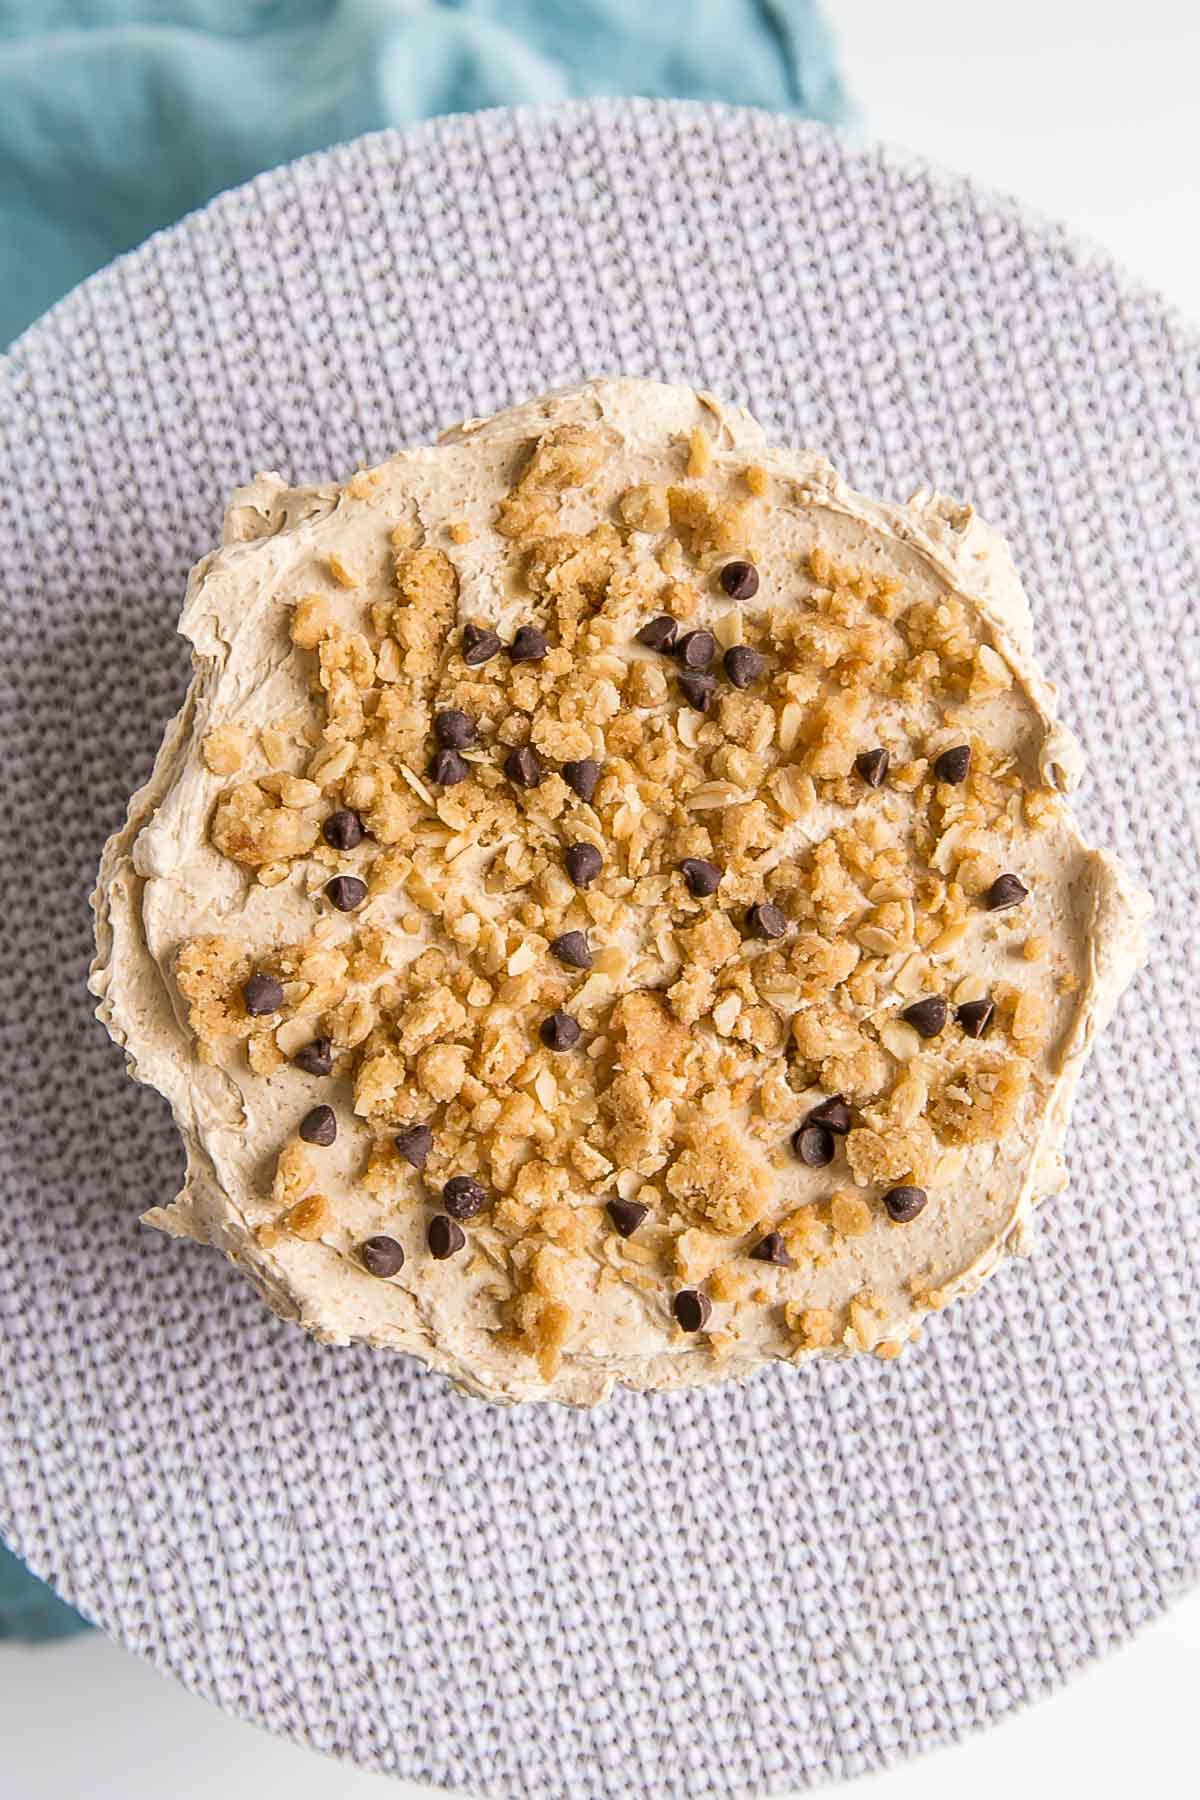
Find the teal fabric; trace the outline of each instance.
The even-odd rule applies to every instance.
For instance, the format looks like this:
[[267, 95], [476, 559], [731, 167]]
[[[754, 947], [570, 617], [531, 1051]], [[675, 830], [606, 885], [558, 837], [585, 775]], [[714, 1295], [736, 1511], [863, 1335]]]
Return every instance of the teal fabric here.
[[[159, 0], [0, 0], [0, 347], [82, 279], [224, 189], [297, 156], [375, 129], [442, 114], [601, 95], [718, 98], [840, 123], [849, 111], [827, 32], [814, 0]], [[86, 1624], [0, 1544], [0, 1639], [42, 1640], [71, 1634]]]
[[88, 1628], [87, 1623], [47, 1586], [33, 1576], [19, 1559], [0, 1543], [0, 1641], [45, 1642], [70, 1636]]
[[724, 99], [839, 122], [847, 110], [829, 39], [814, 0], [157, 0], [0, 0], [0, 347], [83, 277], [221, 191], [281, 162], [371, 130], [438, 114], [607, 94]]

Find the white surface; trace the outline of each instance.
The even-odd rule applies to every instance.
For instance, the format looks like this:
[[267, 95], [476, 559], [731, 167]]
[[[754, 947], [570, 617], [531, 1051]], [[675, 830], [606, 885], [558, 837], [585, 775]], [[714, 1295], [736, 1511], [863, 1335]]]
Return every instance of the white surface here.
[[[962, 0], [908, 0], [902, 8], [870, 0], [827, 0], [840, 34], [848, 76], [874, 134], [916, 150], [1068, 221], [1194, 316], [1200, 316], [1200, 266], [1192, 228], [1196, 201], [1194, 85], [1200, 58], [1200, 15], [1177, 0], [1144, 0], [1134, 9], [1107, 2], [1007, 0], [1003, 8], [962, 6]], [[224, 1795], [233, 1800], [286, 1790], [295, 1800], [349, 1800], [385, 1789], [381, 1778], [336, 1765], [229, 1719], [165, 1681], [112, 1644], [95, 1638], [38, 1652], [0, 1651], [0, 1721], [6, 1789], [21, 1800], [60, 1800], [86, 1790], [93, 1800]], [[1195, 1668], [1200, 1657], [1200, 1595], [1193, 1595], [1124, 1651], [1090, 1670], [1056, 1698], [956, 1747], [864, 1783], [862, 1792], [887, 1800], [969, 1793], [977, 1800], [1020, 1792], [1023, 1800], [1137, 1794], [1151, 1800], [1197, 1794], [1192, 1752]], [[392, 1783], [386, 1789], [397, 1799], [424, 1791]]]
[[963, 0], [824, 0], [839, 37], [847, 77], [871, 136], [902, 145], [1067, 222], [1188, 313], [1200, 318], [1200, 266], [1193, 229], [1198, 188], [1195, 97], [1200, 60], [1200, 9], [1187, 0], [1005, 0], [1001, 5], [963, 4]]

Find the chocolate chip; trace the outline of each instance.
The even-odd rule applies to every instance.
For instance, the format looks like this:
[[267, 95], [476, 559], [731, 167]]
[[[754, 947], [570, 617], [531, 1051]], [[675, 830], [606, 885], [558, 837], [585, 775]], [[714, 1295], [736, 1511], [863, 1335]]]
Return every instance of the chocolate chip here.
[[946, 750], [937, 757], [934, 763], [934, 773], [937, 780], [948, 785], [958, 785], [967, 778], [971, 762], [971, 750], [969, 746], [959, 745]]
[[504, 762], [504, 771], [513, 782], [528, 789], [536, 788], [542, 782], [544, 770], [536, 751], [527, 746], [510, 751]]
[[590, 843], [579, 842], [569, 846], [564, 856], [564, 865], [571, 880], [577, 888], [587, 888], [601, 872], [603, 861], [600, 851]]
[[469, 1176], [454, 1176], [447, 1181], [442, 1190], [442, 1200], [447, 1213], [455, 1220], [465, 1220], [473, 1217], [483, 1210], [487, 1203], [487, 1192], [479, 1182]]
[[302, 1119], [298, 1128], [299, 1135], [305, 1142], [324, 1147], [334, 1144], [337, 1136], [337, 1120], [333, 1108], [327, 1105], [318, 1105], [310, 1110]]
[[554, 939], [549, 946], [552, 955], [565, 966], [582, 970], [588, 970], [594, 965], [586, 933], [581, 930], [573, 930], [565, 933]]
[[423, 1170], [433, 1143], [432, 1129], [426, 1124], [418, 1123], [401, 1128], [395, 1135], [394, 1142], [400, 1157], [417, 1170]]
[[747, 928], [755, 936], [766, 941], [774, 941], [783, 937], [787, 931], [788, 923], [786, 916], [779, 907], [769, 902], [761, 902], [751, 906], [746, 915]]
[[677, 656], [685, 668], [694, 671], [702, 671], [708, 668], [716, 655], [717, 643], [712, 633], [703, 629], [688, 632], [676, 645]]
[[343, 808], [332, 813], [322, 824], [322, 834], [329, 845], [336, 850], [345, 852], [358, 847], [364, 840], [365, 830], [359, 814], [351, 809]]
[[585, 803], [590, 804], [594, 796], [602, 770], [601, 764], [595, 759], [588, 758], [564, 763], [561, 772], [566, 783]]
[[707, 897], [715, 892], [722, 878], [722, 870], [710, 861], [696, 858], [685, 858], [680, 865], [680, 870], [691, 895], [698, 898]]
[[779, 1231], [772, 1231], [764, 1236], [749, 1252], [751, 1258], [785, 1267], [792, 1266], [792, 1259], [787, 1250], [783, 1236]]
[[636, 635], [636, 641], [643, 646], [664, 654], [669, 653], [675, 646], [677, 634], [677, 621], [670, 616], [662, 615], [648, 622]]
[[367, 898], [367, 888], [365, 882], [354, 876], [338, 875], [326, 884], [324, 891], [333, 906], [341, 912], [349, 912], [357, 909]]
[[456, 750], [443, 748], [436, 751], [429, 764], [429, 777], [435, 784], [445, 787], [456, 785], [467, 779], [470, 772], [470, 766]]
[[993, 1001], [986, 997], [979, 1000], [967, 1002], [957, 1008], [956, 1019], [967, 1036], [974, 1039], [982, 1038], [988, 1030], [992, 1022], [995, 1010]]
[[948, 1010], [945, 998], [939, 994], [921, 1000], [902, 1010], [901, 1017], [915, 1029], [922, 1038], [930, 1039], [940, 1034], [944, 1028], [947, 1020]]
[[328, 1076], [331, 1072], [333, 1064], [332, 1041], [327, 1037], [317, 1037], [298, 1050], [292, 1059], [294, 1066], [313, 1076]]
[[672, 1303], [672, 1312], [679, 1325], [687, 1332], [697, 1332], [703, 1329], [711, 1314], [711, 1302], [707, 1295], [695, 1289], [684, 1289], [676, 1294]]
[[618, 1198], [607, 1201], [606, 1210], [615, 1229], [622, 1238], [629, 1238], [638, 1228], [648, 1216], [649, 1208], [642, 1203]]
[[543, 660], [548, 653], [548, 641], [545, 633], [539, 628], [532, 626], [522, 626], [515, 634], [509, 647], [508, 654], [512, 662], [531, 662]]
[[256, 972], [249, 977], [242, 987], [242, 994], [247, 1014], [256, 1017], [272, 1014], [280, 1010], [284, 1003], [284, 992], [282, 982], [273, 975]]
[[539, 1034], [546, 1047], [555, 1052], [562, 1052], [571, 1049], [580, 1039], [581, 1029], [575, 1019], [560, 1011], [548, 1016], [542, 1023]]
[[985, 896], [985, 905], [989, 911], [1007, 910], [1020, 904], [1028, 897], [1029, 890], [1015, 874], [1003, 873], [991, 884]]
[[759, 590], [759, 574], [754, 564], [744, 560], [735, 560], [724, 565], [720, 572], [720, 584], [729, 597], [740, 600], [750, 598]]
[[443, 1214], [437, 1214], [430, 1219], [427, 1230], [427, 1242], [430, 1253], [437, 1260], [446, 1260], [461, 1251], [466, 1245], [466, 1234], [457, 1222]]
[[811, 1168], [825, 1167], [833, 1161], [836, 1149], [835, 1137], [831, 1128], [824, 1124], [805, 1123], [793, 1135], [791, 1141], [793, 1150], [800, 1162]]
[[883, 1204], [891, 1219], [898, 1223], [906, 1223], [915, 1219], [927, 1204], [927, 1193], [918, 1187], [908, 1186], [898, 1186], [891, 1189], [883, 1195]]
[[466, 664], [473, 667], [482, 665], [492, 659], [502, 648], [500, 637], [494, 630], [483, 628], [469, 623], [462, 628], [461, 647], [463, 659]]
[[404, 1263], [405, 1257], [403, 1247], [394, 1239], [385, 1235], [377, 1235], [363, 1241], [358, 1248], [359, 1259], [368, 1273], [377, 1278], [385, 1279], [398, 1273]]
[[851, 1109], [842, 1096], [838, 1095], [823, 1101], [806, 1116], [805, 1125], [821, 1125], [839, 1135], [845, 1135], [852, 1129], [852, 1118]]
[[477, 733], [474, 721], [463, 710], [449, 709], [436, 714], [434, 718], [434, 732], [438, 745], [446, 749], [461, 749], [470, 745], [475, 741]]
[[870, 787], [876, 789], [882, 786], [888, 772], [890, 758], [888, 750], [882, 746], [860, 753], [855, 759], [855, 769], [862, 780]]
[[678, 685], [681, 693], [690, 706], [701, 712], [707, 712], [711, 703], [715, 687], [715, 678], [710, 674], [691, 672], [685, 672], [678, 677]]
[[740, 690], [745, 690], [762, 676], [765, 666], [764, 659], [758, 651], [750, 646], [738, 645], [726, 650], [723, 661], [725, 671], [733, 685]]

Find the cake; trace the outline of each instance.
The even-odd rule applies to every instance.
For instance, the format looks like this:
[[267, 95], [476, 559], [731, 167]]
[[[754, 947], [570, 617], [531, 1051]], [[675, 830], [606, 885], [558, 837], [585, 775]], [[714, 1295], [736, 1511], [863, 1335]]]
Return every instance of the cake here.
[[187, 1150], [186, 1182], [146, 1222], [225, 1252], [275, 1311], [327, 1342], [410, 1352], [474, 1396], [594, 1404], [620, 1384], [645, 1391], [740, 1378], [766, 1363], [856, 1353], [894, 1359], [934, 1315], [1029, 1247], [1035, 1204], [1063, 1186], [1062, 1144], [1082, 1063], [1142, 956], [1147, 897], [1111, 854], [1085, 843], [1066, 803], [1082, 761], [1034, 658], [1030, 609], [1004, 542], [964, 504], [927, 491], [894, 506], [856, 494], [815, 451], [772, 448], [748, 414], [686, 387], [611, 378], [540, 397], [326, 486], [296, 487], [265, 473], [232, 495], [220, 546], [193, 569], [179, 628], [194, 644], [195, 680], [99, 869], [92, 991], [132, 1074], [167, 1096]]

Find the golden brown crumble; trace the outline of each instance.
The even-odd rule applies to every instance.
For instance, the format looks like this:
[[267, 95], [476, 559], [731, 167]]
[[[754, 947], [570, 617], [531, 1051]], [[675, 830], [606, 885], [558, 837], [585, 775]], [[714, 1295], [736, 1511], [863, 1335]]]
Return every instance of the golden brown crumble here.
[[819, 1307], [809, 1307], [791, 1303], [785, 1308], [788, 1326], [800, 1337], [805, 1348], [826, 1348], [835, 1344], [837, 1333], [837, 1316], [831, 1309]]
[[206, 765], [211, 773], [220, 776], [226, 776], [236, 772], [242, 765], [250, 750], [251, 740], [248, 732], [242, 727], [235, 724], [227, 724], [212, 729], [206, 734], [203, 745], [203, 752]]
[[617, 503], [621, 518], [631, 530], [656, 534], [665, 530], [671, 521], [665, 488], [655, 484], [643, 484], [627, 489]]
[[703, 425], [698, 425], [691, 432], [688, 439], [688, 455], [686, 472], [689, 478], [701, 478], [707, 475], [712, 465], [712, 442]]
[[329, 1226], [332, 1219], [332, 1209], [326, 1196], [318, 1193], [308, 1195], [293, 1206], [284, 1217], [283, 1228], [291, 1235], [307, 1241], [316, 1241]]
[[315, 648], [324, 636], [332, 621], [332, 604], [325, 595], [312, 594], [300, 598], [293, 611], [291, 626], [291, 640], [298, 648], [307, 649]]

